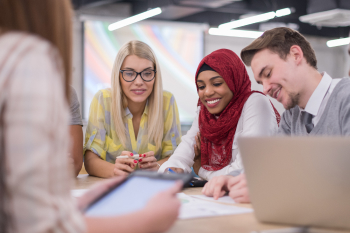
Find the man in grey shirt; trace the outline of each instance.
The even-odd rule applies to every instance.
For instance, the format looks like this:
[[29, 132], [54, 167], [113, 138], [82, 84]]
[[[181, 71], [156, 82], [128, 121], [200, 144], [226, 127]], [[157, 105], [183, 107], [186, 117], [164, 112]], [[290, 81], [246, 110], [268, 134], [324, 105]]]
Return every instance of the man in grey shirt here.
[[[336, 79], [332, 79], [326, 72], [320, 73], [317, 69], [317, 61], [314, 51], [308, 41], [297, 31], [287, 28], [276, 28], [267, 31], [242, 50], [241, 55], [242, 60], [247, 66], [251, 66], [255, 79], [258, 83], [263, 85], [263, 92], [283, 104], [286, 110], [282, 115], [279, 127], [279, 134], [292, 136], [321, 135], [350, 136], [350, 78]], [[228, 176], [214, 177], [203, 189], [203, 193], [209, 196], [214, 196], [215, 199], [229, 191], [232, 198], [238, 202], [249, 202], [249, 195], [244, 174], [231, 174], [237, 176], [233, 177]]]
[[83, 135], [82, 126], [83, 126], [81, 114], [80, 109], [80, 104], [78, 100], [77, 94], [74, 88], [72, 86], [70, 89], [70, 129], [71, 145], [71, 149], [69, 155], [69, 160], [71, 165], [72, 165], [75, 176], [77, 176], [79, 173], [82, 167], [83, 159]]

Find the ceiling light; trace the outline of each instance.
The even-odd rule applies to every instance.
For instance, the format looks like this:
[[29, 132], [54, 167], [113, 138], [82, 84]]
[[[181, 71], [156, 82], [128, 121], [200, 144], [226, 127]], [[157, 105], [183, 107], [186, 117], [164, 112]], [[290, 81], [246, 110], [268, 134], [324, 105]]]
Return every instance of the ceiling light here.
[[309, 23], [312, 25], [330, 27], [341, 27], [350, 26], [350, 10], [348, 9], [334, 9], [332, 10], [324, 11], [301, 16], [299, 18], [300, 21], [305, 23]]
[[334, 47], [339, 46], [346, 45], [350, 44], [350, 37], [346, 37], [348, 38], [344, 38], [332, 40], [327, 41], [327, 46], [330, 47]]
[[274, 12], [269, 12], [267, 13], [261, 14], [250, 17], [245, 18], [243, 19], [237, 20], [219, 25], [219, 27], [217, 28], [224, 29], [231, 29], [244, 26], [247, 25], [254, 24], [254, 23], [266, 21], [275, 17], [276, 13]]
[[209, 33], [210, 35], [227, 36], [237, 37], [250, 38], [257, 38], [263, 34], [263, 32], [257, 31], [239, 30], [231, 30], [216, 28], [211, 28], [209, 29]]
[[291, 9], [289, 8], [285, 8], [283, 9], [277, 10], [276, 13], [276, 17], [279, 17], [288, 15], [292, 13]]
[[143, 20], [154, 16], [162, 13], [162, 12], [161, 8], [158, 7], [139, 14], [133, 16], [120, 21], [114, 23], [109, 25], [108, 27], [109, 31], [112, 31], [123, 27]]
[[279, 17], [288, 15], [292, 13], [293, 9], [289, 8], [285, 8], [283, 9], [278, 10], [275, 12], [270, 12], [248, 17], [230, 22], [219, 25], [219, 27], [217, 28], [224, 29], [231, 29], [240, 27], [256, 23], [261, 22], [267, 21], [276, 17]]

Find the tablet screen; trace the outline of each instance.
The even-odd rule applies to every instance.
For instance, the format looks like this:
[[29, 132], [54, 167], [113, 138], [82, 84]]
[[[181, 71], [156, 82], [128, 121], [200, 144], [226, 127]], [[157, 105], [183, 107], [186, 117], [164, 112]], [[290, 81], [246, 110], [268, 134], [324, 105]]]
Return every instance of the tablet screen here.
[[119, 186], [117, 187], [95, 203], [90, 206], [85, 212], [86, 216], [103, 217], [113, 216], [125, 214], [141, 210], [154, 195], [171, 187], [175, 184], [175, 180], [154, 179], [146, 177], [135, 176], [130, 178]]

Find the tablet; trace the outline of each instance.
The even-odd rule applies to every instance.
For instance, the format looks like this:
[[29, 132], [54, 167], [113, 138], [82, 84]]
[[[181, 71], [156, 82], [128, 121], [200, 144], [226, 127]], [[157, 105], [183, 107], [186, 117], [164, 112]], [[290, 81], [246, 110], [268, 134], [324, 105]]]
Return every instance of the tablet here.
[[140, 210], [145, 207], [150, 199], [159, 192], [167, 190], [175, 184], [177, 180], [182, 180], [183, 184], [188, 184], [192, 177], [192, 174], [167, 174], [139, 170], [134, 172], [124, 181], [116, 186], [99, 198], [85, 210], [85, 215], [92, 217], [106, 217], [122, 215]]

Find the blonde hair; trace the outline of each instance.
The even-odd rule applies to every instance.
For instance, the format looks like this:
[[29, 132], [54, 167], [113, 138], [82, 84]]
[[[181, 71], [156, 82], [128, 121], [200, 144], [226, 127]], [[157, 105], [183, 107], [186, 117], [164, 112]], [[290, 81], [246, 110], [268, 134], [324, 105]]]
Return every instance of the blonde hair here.
[[67, 101], [69, 100], [69, 85], [71, 80], [72, 64], [72, 7], [69, 0], [0, 0], [0, 26], [2, 33], [8, 31], [20, 31], [25, 32], [39, 36], [47, 40], [56, 47], [59, 52], [63, 62], [64, 73], [65, 77], [63, 81], [65, 89]]
[[129, 42], [121, 47], [116, 57], [113, 67], [111, 80], [112, 90], [112, 115], [116, 133], [124, 148], [126, 144], [126, 131], [124, 115], [125, 115], [125, 109], [128, 105], [127, 99], [121, 87], [120, 80], [120, 70], [125, 58], [130, 55], [134, 55], [148, 60], [152, 62], [156, 71], [156, 75], [153, 90], [148, 98], [148, 137], [150, 141], [154, 141], [156, 144], [156, 152], [161, 146], [163, 135], [164, 125], [159, 123], [164, 121], [163, 115], [163, 90], [161, 73], [159, 64], [153, 51], [148, 45], [140, 41], [135, 40]]

